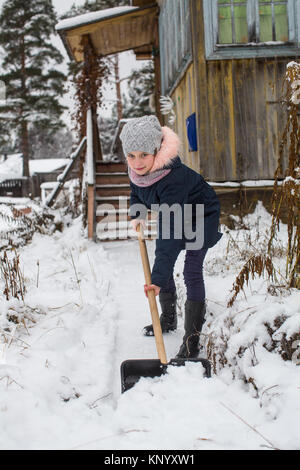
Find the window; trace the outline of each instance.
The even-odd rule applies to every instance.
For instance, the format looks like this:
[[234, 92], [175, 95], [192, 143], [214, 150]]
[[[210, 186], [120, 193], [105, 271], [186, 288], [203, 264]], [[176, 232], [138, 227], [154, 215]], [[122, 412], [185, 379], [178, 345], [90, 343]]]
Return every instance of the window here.
[[288, 42], [289, 38], [288, 21], [288, 1], [283, 1], [275, 0], [273, 1], [260, 1], [258, 6], [259, 14], [257, 19], [258, 25], [258, 35], [257, 42], [280, 41], [284, 42]]
[[208, 59], [243, 57], [287, 55], [300, 55], [299, 46], [300, 40], [299, 36], [300, 26], [300, 4], [299, 0], [203, 0], [206, 49], [206, 55]]
[[234, 44], [247, 43], [249, 35], [248, 36], [247, 17], [247, 2], [238, 2], [235, 0], [227, 2], [219, 0], [218, 5], [218, 37], [217, 42], [220, 44]]

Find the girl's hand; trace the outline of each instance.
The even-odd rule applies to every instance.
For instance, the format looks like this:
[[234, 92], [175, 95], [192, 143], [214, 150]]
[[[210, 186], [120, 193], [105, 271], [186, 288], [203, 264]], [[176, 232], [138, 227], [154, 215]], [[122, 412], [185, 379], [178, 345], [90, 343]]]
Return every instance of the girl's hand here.
[[144, 231], [146, 227], [146, 223], [145, 219], [132, 219], [130, 222], [132, 226], [132, 228], [136, 231], [137, 231], [137, 227], [140, 223], [143, 229]]
[[148, 291], [150, 290], [154, 290], [155, 294], [156, 297], [159, 293], [161, 289], [162, 288], [153, 284], [150, 285], [144, 285], [144, 291], [147, 298], [148, 296]]

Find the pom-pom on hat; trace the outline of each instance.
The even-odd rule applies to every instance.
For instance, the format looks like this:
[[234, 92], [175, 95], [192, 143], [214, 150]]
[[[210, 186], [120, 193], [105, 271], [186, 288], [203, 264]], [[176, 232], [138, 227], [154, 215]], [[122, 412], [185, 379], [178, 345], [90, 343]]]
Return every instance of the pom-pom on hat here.
[[138, 118], [130, 119], [124, 126], [120, 134], [120, 138], [122, 143], [123, 151], [126, 157], [130, 152], [135, 151], [145, 152], [153, 155], [157, 151], [160, 149], [163, 136], [162, 129], [158, 119], [155, 115], [149, 115]]

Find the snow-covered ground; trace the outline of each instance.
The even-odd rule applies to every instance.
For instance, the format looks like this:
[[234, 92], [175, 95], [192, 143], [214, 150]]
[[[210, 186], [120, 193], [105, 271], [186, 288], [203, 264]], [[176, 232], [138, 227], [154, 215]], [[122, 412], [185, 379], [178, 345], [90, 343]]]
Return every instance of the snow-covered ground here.
[[[266, 279], [256, 279], [237, 299], [232, 308], [226, 308], [233, 282], [242, 264], [233, 245], [249, 242], [249, 231], [227, 231], [218, 245], [208, 253], [205, 270], [208, 313], [203, 339], [214, 355], [214, 372], [211, 379], [204, 378], [202, 365], [190, 363], [183, 367], [170, 367], [167, 375], [154, 379], [143, 379], [132, 389], [121, 395], [120, 365], [123, 360], [137, 358], [156, 358], [155, 340], [142, 335], [143, 326], [151, 322], [148, 304], [143, 292], [144, 279], [137, 240], [95, 243], [82, 238], [80, 219], [76, 219], [70, 226], [51, 235], [36, 234], [30, 244], [18, 250], [27, 288], [25, 302], [1, 298], [0, 307], [0, 449], [189, 449], [299, 449], [300, 385], [298, 361], [284, 361], [277, 349], [265, 349], [269, 338], [266, 325], [273, 327], [277, 335], [294, 333], [300, 325], [300, 292], [295, 290], [287, 294], [281, 290], [275, 295], [268, 292]], [[164, 336], [168, 359], [176, 354], [183, 334], [183, 318], [179, 317], [178, 331]], [[182, 251], [175, 266], [180, 308], [184, 305], [185, 295], [182, 274], [184, 255]], [[259, 220], [260, 237], [269, 225], [269, 217], [261, 207], [250, 217], [257, 234]], [[155, 241], [147, 241], [149, 257], [153, 263]], [[283, 314], [287, 320], [276, 329], [272, 323]], [[284, 227], [281, 232], [283, 244], [287, 236]], [[220, 358], [226, 359], [225, 368], [220, 368]], [[17, 316], [20, 322], [7, 321]]]

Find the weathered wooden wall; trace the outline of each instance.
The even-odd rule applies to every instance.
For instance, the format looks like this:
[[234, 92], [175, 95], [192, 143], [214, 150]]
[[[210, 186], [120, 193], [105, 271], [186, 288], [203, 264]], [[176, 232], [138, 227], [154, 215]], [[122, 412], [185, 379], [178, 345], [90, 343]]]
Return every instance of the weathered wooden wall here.
[[192, 60], [192, 40], [190, 24], [191, 22], [190, 17], [191, 11], [190, 4], [190, 0], [165, 0], [160, 3], [159, 24], [160, 57], [161, 65], [161, 82], [163, 94], [171, 94], [173, 89], [176, 87], [179, 81], [186, 72], [188, 66]]
[[199, 173], [200, 168], [199, 165], [199, 157], [198, 152], [190, 152], [188, 142], [186, 128], [186, 118], [196, 111], [196, 92], [194, 84], [195, 83], [194, 70], [194, 65], [191, 64], [183, 78], [172, 95], [172, 99], [175, 104], [176, 121], [175, 122], [174, 129], [180, 137], [182, 144], [181, 158], [185, 163]]
[[[175, 127], [184, 144], [182, 155], [183, 160], [194, 169], [201, 172], [206, 179], [213, 181], [235, 181], [251, 179], [272, 179], [276, 168], [280, 141], [286, 120], [285, 112], [279, 101], [283, 92], [282, 88], [286, 65], [294, 58], [264, 58], [248, 59], [206, 60], [205, 51], [202, 0], [194, 0], [190, 2], [192, 7], [193, 55], [193, 62], [172, 94], [177, 118]], [[188, 152], [185, 119], [194, 112], [197, 114], [198, 139], [198, 152]]]
[[228, 180], [266, 179], [273, 178], [277, 163], [280, 141], [286, 121], [285, 111], [279, 101], [282, 94], [282, 88], [286, 65], [291, 59], [246, 59], [240, 60], [206, 61], [205, 68], [207, 87], [204, 103], [199, 103], [199, 114], [206, 104], [208, 146], [200, 153], [200, 168], [206, 177], [217, 181]]

